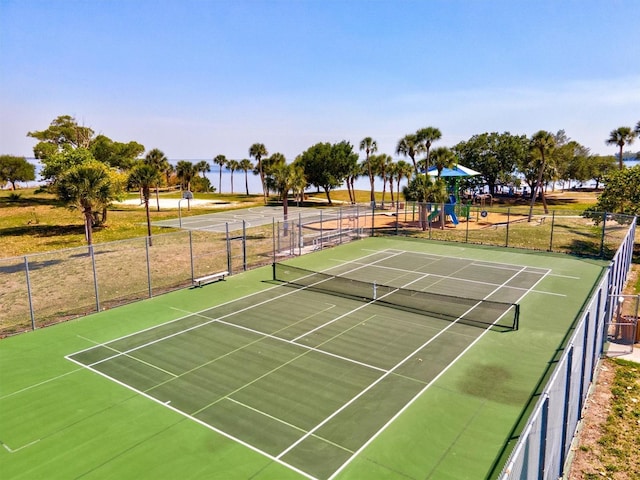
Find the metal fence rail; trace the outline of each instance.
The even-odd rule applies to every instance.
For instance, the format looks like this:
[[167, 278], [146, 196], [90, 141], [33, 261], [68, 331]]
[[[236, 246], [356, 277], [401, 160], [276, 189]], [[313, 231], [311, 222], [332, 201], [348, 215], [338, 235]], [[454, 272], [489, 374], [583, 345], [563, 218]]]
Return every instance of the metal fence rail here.
[[517, 442], [499, 478], [503, 480], [518, 479], [557, 479], [563, 475], [572, 440], [577, 429], [583, 407], [597, 368], [598, 361], [604, 351], [607, 327], [615, 310], [615, 301], [622, 291], [630, 267], [633, 250], [636, 222], [634, 217], [627, 232], [614, 256], [606, 276], [601, 280], [589, 302], [585, 312], [578, 322], [574, 333], [569, 340], [548, 383], [544, 388], [535, 408]]

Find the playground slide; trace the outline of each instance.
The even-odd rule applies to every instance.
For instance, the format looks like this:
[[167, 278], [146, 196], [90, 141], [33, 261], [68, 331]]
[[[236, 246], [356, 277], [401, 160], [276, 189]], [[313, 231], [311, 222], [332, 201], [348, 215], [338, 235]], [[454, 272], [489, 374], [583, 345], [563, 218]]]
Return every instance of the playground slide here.
[[451, 204], [447, 205], [446, 203], [445, 208], [445, 215], [447, 215], [451, 218], [452, 222], [454, 225], [458, 225], [459, 221], [455, 213], [455, 208], [454, 204]]

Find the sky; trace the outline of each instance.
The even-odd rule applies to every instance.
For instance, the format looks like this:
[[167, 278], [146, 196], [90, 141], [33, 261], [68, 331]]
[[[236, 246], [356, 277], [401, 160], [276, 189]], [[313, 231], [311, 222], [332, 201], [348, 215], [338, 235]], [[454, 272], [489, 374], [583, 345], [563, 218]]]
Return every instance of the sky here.
[[59, 115], [70, 115], [96, 132], [119, 142], [137, 141], [148, 149], [159, 148], [172, 160], [211, 159], [220, 153], [235, 159], [248, 158], [249, 146], [263, 142], [269, 153], [281, 152], [289, 161], [317, 142], [351, 141], [356, 151], [364, 136], [377, 141], [379, 152], [393, 155], [399, 139], [429, 125], [441, 129], [442, 139], [433, 146], [452, 146], [474, 135], [492, 131], [531, 135], [539, 130], [561, 130], [596, 154], [615, 154], [617, 149], [604, 144], [610, 131], [621, 126], [634, 127], [640, 118], [640, 0], [420, 0], [319, 0], [246, 1], [242, 0], [0, 0], [0, 153], [31, 157], [36, 140], [26, 136], [28, 131], [43, 130]]

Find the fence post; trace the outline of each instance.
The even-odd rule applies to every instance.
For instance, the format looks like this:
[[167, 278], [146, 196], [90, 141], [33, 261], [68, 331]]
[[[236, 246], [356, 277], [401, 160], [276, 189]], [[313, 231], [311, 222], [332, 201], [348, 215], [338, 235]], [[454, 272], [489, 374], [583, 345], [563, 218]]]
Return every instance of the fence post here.
[[30, 279], [28, 261], [28, 257], [24, 255], [25, 270], [27, 287], [28, 301], [29, 305], [31, 322], [32, 330], [36, 330], [34, 307], [32, 297], [32, 293]]
[[553, 250], [553, 246], [552, 248], [553, 242], [554, 231], [555, 217], [555, 209], [552, 213], [551, 228], [550, 236], [549, 251], [552, 252]]
[[152, 287], [151, 268], [150, 264], [149, 245], [149, 237], [144, 237], [145, 239], [145, 244], [146, 260], [147, 268], [148, 290], [148, 295], [150, 299], [152, 296]]
[[[398, 236], [399, 232], [399, 198], [397, 202], [396, 200], [396, 216], [395, 221], [396, 219], [395, 226], [396, 226], [395, 231], [395, 235]], [[399, 196], [399, 191], [398, 194]]]
[[94, 282], [94, 288], [96, 304], [96, 311], [100, 313], [100, 305], [99, 294], [97, 274], [95, 257], [94, 250], [94, 246], [90, 245], [89, 249], [92, 263], [93, 276]]
[[508, 207], [507, 212], [507, 217], [506, 232], [505, 247], [508, 247], [509, 245], [509, 238], [510, 218], [510, 207]]
[[569, 406], [571, 391], [571, 383], [573, 363], [573, 356], [575, 348], [573, 344], [567, 354], [567, 370], [565, 380], [565, 390], [563, 410], [562, 436], [561, 440], [560, 457], [558, 477], [562, 476], [562, 472], [565, 461], [567, 448], [567, 437], [569, 422]]
[[242, 240], [243, 262], [243, 271], [247, 271], [247, 262], [246, 241], [246, 222], [243, 218], [242, 225]]
[[298, 241], [299, 249], [299, 256], [302, 255], [302, 251], [301, 251], [304, 245], [303, 228], [301, 217], [301, 213], [299, 211], [299, 219], [298, 223], [299, 229], [299, 243]]
[[231, 247], [229, 233], [229, 227], [228, 223], [229, 222], [225, 223], [226, 240], [227, 256], [227, 270], [230, 274], [234, 273], [232, 271], [232, 264]]
[[338, 233], [339, 231], [338, 242], [340, 244], [342, 244], [342, 207], [340, 207], [339, 210], [339, 222]]
[[371, 237], [374, 237], [375, 219], [375, 213], [376, 205], [375, 201], [371, 203], [372, 210], [371, 211], [372, 220], [371, 233]]
[[604, 245], [605, 239], [606, 223], [607, 213], [603, 211], [602, 225], [603, 223], [602, 230], [601, 238], [600, 253], [600, 258], [603, 258], [604, 254]]
[[320, 230], [319, 245], [319, 249], [322, 250], [323, 246], [323, 219], [322, 210], [320, 210]]
[[192, 230], [188, 230], [189, 236], [190, 261], [190, 267], [192, 284], [194, 283], [195, 277], [194, 256], [193, 247], [192, 234]]
[[465, 243], [468, 243], [469, 232], [470, 216], [470, 211], [471, 209], [469, 205], [467, 204], [465, 209], [466, 211], [466, 226]]
[[549, 397], [545, 393], [545, 398], [542, 406], [541, 413], [540, 438], [538, 466], [538, 480], [544, 480], [545, 476], [546, 454], [547, 435], [548, 427], [549, 403]]
[[275, 222], [275, 217], [272, 217], [272, 242], [273, 252], [272, 256], [273, 258], [273, 262], [272, 262], [275, 266], [276, 258], [276, 251]]

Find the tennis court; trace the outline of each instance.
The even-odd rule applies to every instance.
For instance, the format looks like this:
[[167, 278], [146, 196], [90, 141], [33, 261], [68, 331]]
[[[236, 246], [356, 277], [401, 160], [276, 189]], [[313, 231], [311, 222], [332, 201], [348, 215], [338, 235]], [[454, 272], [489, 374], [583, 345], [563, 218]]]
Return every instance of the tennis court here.
[[[94, 465], [81, 467], [73, 476], [92, 478], [116, 471], [118, 478], [133, 478], [125, 467], [136, 459], [144, 465], [159, 441], [160, 463], [185, 464], [171, 454], [172, 437], [181, 439], [174, 452], [192, 460], [182, 478], [484, 478], [490, 475], [504, 446], [604, 265], [563, 256], [392, 239], [369, 239], [243, 274], [202, 288], [178, 292], [71, 323], [36, 332], [32, 337], [66, 329], [75, 337], [64, 342], [66, 368], [58, 377], [25, 385], [12, 377], [0, 394], [0, 440], [16, 478], [29, 478], [35, 467], [19, 469], [29, 456], [48, 451], [47, 438], [61, 436], [72, 444], [76, 423], [57, 415], [49, 437], [36, 425], [27, 435], [21, 428], [20, 415], [32, 420], [52, 409], [37, 392], [55, 390], [60, 398], [73, 397], [73, 378], [89, 376], [108, 397], [81, 402], [84, 415], [70, 408], [87, 425], [110, 418], [109, 439], [131, 444], [125, 422], [137, 422], [134, 412], [114, 419], [112, 409], [134, 401], [137, 408], [171, 415], [169, 426], [135, 428], [145, 438], [119, 454], [92, 452]], [[197, 429], [196, 442], [181, 431]], [[101, 315], [120, 324], [107, 326]], [[27, 335], [6, 340], [17, 344]], [[7, 366], [7, 355], [1, 356], [2, 366]], [[166, 437], [165, 428], [175, 432]]]

